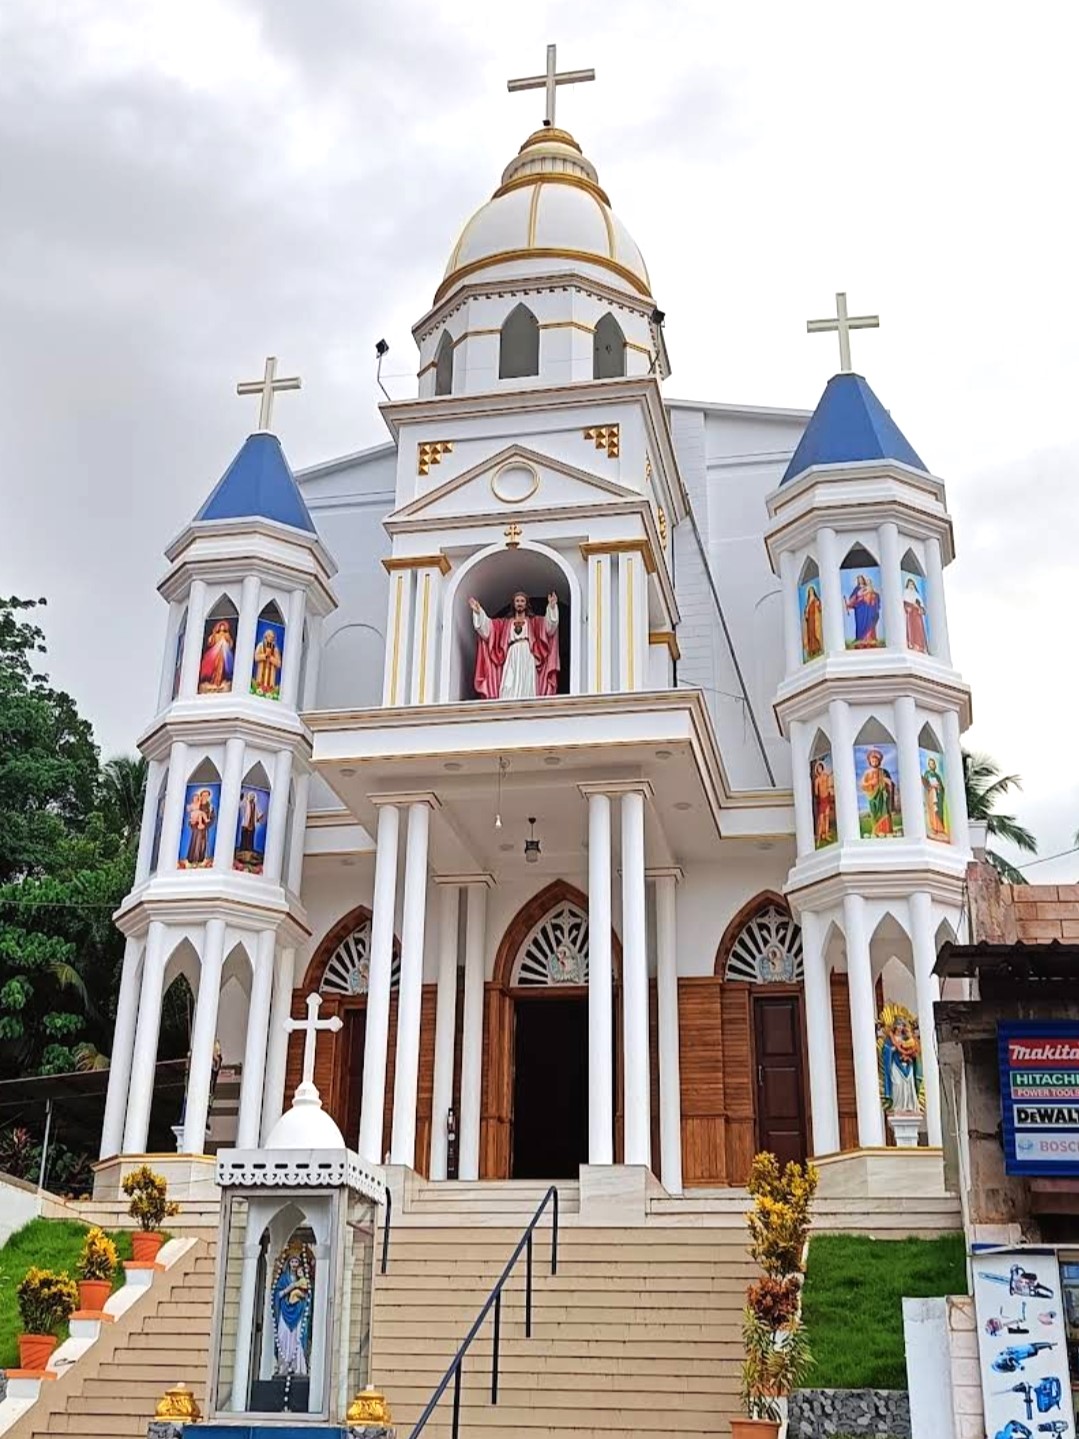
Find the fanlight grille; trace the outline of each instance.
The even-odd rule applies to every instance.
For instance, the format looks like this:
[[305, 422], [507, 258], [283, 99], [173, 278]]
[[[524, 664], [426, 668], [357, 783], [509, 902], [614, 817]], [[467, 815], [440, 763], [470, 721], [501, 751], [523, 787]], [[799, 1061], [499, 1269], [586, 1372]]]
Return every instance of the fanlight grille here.
[[[320, 993], [353, 996], [366, 994], [368, 989], [371, 930], [371, 919], [365, 919], [337, 946], [326, 965], [320, 987]], [[391, 965], [391, 989], [398, 988], [400, 972], [400, 956], [394, 952]]]
[[545, 916], [529, 935], [521, 949], [511, 983], [524, 987], [540, 987], [562, 985], [582, 985], [588, 982], [588, 917], [586, 912], [573, 903], [563, 902]]
[[755, 914], [744, 926], [731, 949], [723, 978], [756, 983], [783, 983], [800, 982], [803, 976], [802, 933], [788, 912], [776, 905], [771, 905]]

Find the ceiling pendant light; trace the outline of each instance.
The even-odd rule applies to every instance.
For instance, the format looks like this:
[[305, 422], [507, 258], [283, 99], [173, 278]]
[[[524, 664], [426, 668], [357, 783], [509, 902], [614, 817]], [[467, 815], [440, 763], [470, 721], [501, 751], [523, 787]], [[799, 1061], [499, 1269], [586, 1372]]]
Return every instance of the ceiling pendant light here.
[[524, 842], [524, 854], [525, 862], [531, 864], [539, 863], [541, 849], [540, 842], [535, 836], [534, 829], [536, 821], [535, 817], [529, 817], [530, 835]]

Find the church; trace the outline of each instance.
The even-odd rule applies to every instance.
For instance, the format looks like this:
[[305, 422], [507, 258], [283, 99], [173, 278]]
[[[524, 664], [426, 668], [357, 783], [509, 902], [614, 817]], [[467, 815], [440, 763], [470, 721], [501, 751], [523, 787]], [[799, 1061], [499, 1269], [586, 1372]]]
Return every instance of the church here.
[[[960, 935], [968, 841], [960, 737], [970, 720], [970, 694], [951, 659], [943, 572], [954, 551], [944, 489], [850, 359], [851, 331], [877, 321], [846, 312], [809, 325], [839, 338], [840, 362], [814, 412], [672, 399], [661, 292], [580, 142], [555, 120], [556, 87], [590, 72], [557, 73], [552, 46], [546, 74], [510, 86], [546, 90], [546, 111], [449, 249], [445, 271], [416, 302], [416, 397], [384, 402], [385, 443], [293, 473], [273, 426], [276, 395], [299, 384], [275, 371], [239, 390], [259, 399], [259, 422], [189, 525], [169, 544], [159, 592], [167, 607], [157, 704], [138, 741], [150, 768], [134, 887], [116, 916], [126, 947], [97, 1177], [98, 1193], [114, 1193], [128, 1158], [153, 1152], [178, 1197], [211, 1187], [218, 1147], [257, 1148], [280, 1117], [300, 1077], [300, 1037], [285, 1027], [314, 993], [340, 1025], [319, 1038], [315, 1078], [325, 1106], [360, 1159], [443, 1181], [567, 1180], [646, 1173], [674, 1202], [744, 1184], [755, 1151], [847, 1168], [903, 1146], [939, 1163], [942, 1117], [935, 1053], [881, 1081], [881, 1027], [933, 1029], [937, 949]], [[195, 1000], [184, 1104], [153, 1092], [163, 1005], [182, 979]]]

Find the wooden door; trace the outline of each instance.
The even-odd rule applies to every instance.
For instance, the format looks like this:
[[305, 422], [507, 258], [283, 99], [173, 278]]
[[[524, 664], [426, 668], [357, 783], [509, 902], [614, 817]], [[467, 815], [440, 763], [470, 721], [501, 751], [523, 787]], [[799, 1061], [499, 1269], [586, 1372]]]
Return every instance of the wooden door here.
[[756, 1106], [758, 1149], [772, 1151], [784, 1165], [791, 1160], [803, 1162], [806, 1157], [805, 1095], [800, 998], [795, 993], [778, 996], [753, 996], [755, 1052], [757, 1071]]

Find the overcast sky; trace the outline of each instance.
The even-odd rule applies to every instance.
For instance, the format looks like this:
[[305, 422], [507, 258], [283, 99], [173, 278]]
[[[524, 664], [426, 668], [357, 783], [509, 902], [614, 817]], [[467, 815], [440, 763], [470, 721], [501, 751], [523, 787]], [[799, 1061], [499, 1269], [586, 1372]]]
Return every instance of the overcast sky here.
[[[595, 65], [599, 83], [559, 91], [559, 119], [576, 134], [646, 258], [667, 323], [674, 397], [811, 407], [837, 364], [834, 337], [805, 335], [805, 319], [830, 313], [835, 290], [847, 289], [853, 312], [879, 311], [882, 329], [853, 336], [855, 359], [931, 469], [947, 482], [959, 557], [947, 574], [953, 656], [974, 690], [975, 725], [966, 739], [1025, 780], [1014, 807], [1048, 854], [1068, 848], [1079, 821], [1079, 771], [1072, 748], [1079, 694], [1075, 617], [1079, 527], [1079, 303], [1076, 282], [1076, 4], [731, 4], [724, 0], [433, 3], [423, 0], [2, 0], [0, 29], [0, 592], [47, 596], [51, 672], [93, 722], [105, 754], [129, 750], [154, 708], [165, 610], [155, 593], [164, 546], [194, 512], [256, 419], [255, 402], [234, 397], [235, 381], [258, 376], [267, 352], [304, 377], [304, 393], [278, 401], [278, 428], [295, 468], [385, 440], [373, 379], [373, 341], [388, 338], [387, 384], [396, 397], [415, 393], [411, 324], [426, 310], [457, 233], [543, 112], [539, 94], [507, 95], [505, 79], [542, 69], [546, 42], [558, 41], [560, 68]], [[1079, 855], [1029, 870], [1043, 882], [1079, 878]]]

